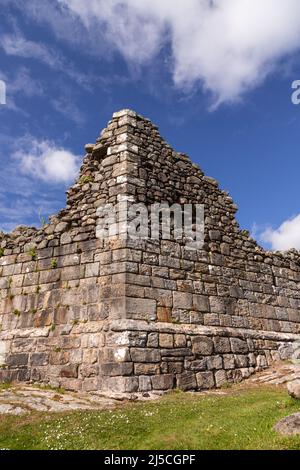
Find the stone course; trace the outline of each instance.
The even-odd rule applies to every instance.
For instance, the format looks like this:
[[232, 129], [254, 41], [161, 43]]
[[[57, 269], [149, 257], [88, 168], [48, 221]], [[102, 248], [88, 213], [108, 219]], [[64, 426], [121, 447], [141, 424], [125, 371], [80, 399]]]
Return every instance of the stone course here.
[[[42, 382], [72, 390], [128, 392], [166, 390], [177, 387], [183, 390], [199, 390], [222, 386], [227, 382], [237, 382], [268, 366], [280, 357], [280, 348], [289, 347], [300, 338], [300, 253], [294, 250], [284, 253], [264, 251], [246, 232], [240, 229], [235, 218], [237, 208], [228, 193], [221, 190], [215, 180], [207, 176], [184, 154], [176, 152], [160, 137], [157, 126], [129, 109], [115, 113], [95, 144], [88, 144], [78, 179], [67, 193], [66, 207], [41, 228], [18, 227], [10, 234], [0, 233], [0, 381]], [[183, 240], [136, 240], [114, 237], [106, 239], [97, 238], [98, 208], [106, 204], [116, 204], [123, 201], [149, 204], [156, 203], [203, 204], [205, 211], [205, 239], [203, 249], [195, 251], [188, 250]]]

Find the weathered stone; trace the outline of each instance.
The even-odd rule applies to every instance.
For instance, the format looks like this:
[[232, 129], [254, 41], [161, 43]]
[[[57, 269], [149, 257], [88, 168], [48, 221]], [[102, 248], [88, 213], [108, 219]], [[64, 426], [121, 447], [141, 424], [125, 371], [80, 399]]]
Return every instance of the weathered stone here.
[[197, 336], [199, 337], [193, 337], [192, 340], [192, 349], [194, 354], [199, 355], [208, 356], [212, 354], [213, 350], [213, 342], [210, 338], [202, 336]]
[[229, 353], [231, 352], [231, 348], [229, 339], [225, 337], [215, 337], [213, 340], [215, 353], [221, 353], [219, 354]]
[[148, 335], [147, 346], [148, 347], [153, 348], [157, 348], [159, 344], [159, 337], [157, 333], [151, 333]]
[[78, 375], [78, 365], [70, 365], [68, 366], [64, 366], [61, 370], [60, 375], [61, 377], [70, 378], [76, 378]]
[[183, 348], [187, 347], [186, 346], [186, 336], [183, 334], [175, 334], [174, 337], [174, 347]]
[[185, 372], [176, 376], [177, 383], [177, 387], [181, 390], [185, 391], [190, 390], [196, 389], [197, 388], [197, 384], [195, 374], [191, 372]]
[[131, 362], [124, 362], [120, 363], [107, 363], [101, 364], [100, 370], [101, 370], [102, 375], [111, 376], [120, 376], [120, 375], [124, 376], [131, 375], [133, 371], [133, 363]]
[[196, 374], [196, 376], [197, 384], [199, 389], [202, 390], [214, 388], [215, 386], [214, 376], [212, 372], [200, 372]]
[[209, 310], [209, 306], [208, 297], [199, 295], [193, 295], [193, 309], [202, 312], [208, 312]]
[[174, 344], [173, 337], [173, 335], [167, 334], [160, 334], [159, 337], [159, 346], [162, 348], [173, 348]]
[[173, 302], [174, 308], [185, 309], [191, 309], [193, 305], [193, 295], [189, 293], [181, 292], [174, 292], [173, 295]]
[[242, 340], [238, 338], [231, 338], [230, 340], [232, 352], [235, 353], [248, 353], [249, 351], [249, 349], [246, 341]]
[[209, 370], [216, 369], [222, 369], [223, 365], [222, 357], [220, 356], [209, 356], [206, 361], [207, 367]]
[[159, 366], [156, 362], [156, 364], [152, 364], [146, 363], [148, 364], [142, 363], [143, 364], [135, 363], [134, 367], [134, 371], [135, 375], [152, 375], [159, 374]]
[[28, 363], [29, 354], [12, 354], [7, 356], [6, 361], [7, 365], [13, 367], [22, 366], [26, 366]]
[[215, 379], [216, 387], [219, 388], [225, 385], [227, 381], [227, 376], [225, 371], [224, 370], [220, 370], [215, 373]]
[[43, 366], [47, 365], [49, 361], [48, 354], [44, 353], [32, 353], [30, 357], [30, 362], [32, 366]]
[[165, 374], [161, 375], [158, 375], [151, 377], [152, 386], [154, 390], [165, 390], [172, 389], [174, 385], [174, 376], [171, 374]]
[[288, 383], [287, 387], [289, 395], [294, 398], [299, 399], [300, 399], [300, 380], [295, 380], [293, 381]]
[[284, 418], [277, 423], [274, 428], [275, 431], [281, 434], [289, 436], [295, 436], [300, 435], [300, 413], [296, 413], [294, 414]]
[[161, 356], [160, 350], [156, 349], [138, 348], [132, 348], [130, 352], [131, 358], [133, 362], [144, 362], [148, 363], [149, 362], [151, 363], [160, 362]]

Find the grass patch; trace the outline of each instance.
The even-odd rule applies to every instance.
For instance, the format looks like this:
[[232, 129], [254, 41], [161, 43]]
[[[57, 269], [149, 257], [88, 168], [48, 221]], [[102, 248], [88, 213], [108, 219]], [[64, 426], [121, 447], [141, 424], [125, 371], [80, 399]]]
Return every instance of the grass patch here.
[[0, 391], [6, 390], [10, 389], [12, 385], [11, 382], [2, 382], [4, 383], [0, 383]]
[[152, 450], [241, 449], [300, 449], [300, 437], [287, 438], [277, 435], [273, 430], [274, 424], [284, 416], [300, 411], [300, 402], [288, 397], [286, 391], [282, 389], [263, 387], [246, 390], [231, 390], [222, 395], [213, 394], [201, 395], [170, 393], [155, 402], [128, 404], [111, 411], [91, 411], [56, 414], [33, 413], [25, 417], [0, 416], [0, 448], [13, 449], [90, 449], [133, 450], [141, 449]]
[[50, 385], [44, 384], [34, 384], [35, 388], [38, 388], [42, 390], [49, 391], [53, 391], [59, 394], [65, 394], [65, 389], [60, 387], [54, 387]]

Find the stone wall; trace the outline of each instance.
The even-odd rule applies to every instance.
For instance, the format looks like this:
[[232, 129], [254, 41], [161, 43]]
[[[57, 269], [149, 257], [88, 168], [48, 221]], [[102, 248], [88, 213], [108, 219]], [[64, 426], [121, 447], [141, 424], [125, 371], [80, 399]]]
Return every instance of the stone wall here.
[[[175, 152], [160, 136], [156, 127], [148, 120], [128, 110], [115, 113], [95, 145], [88, 145], [78, 180], [68, 192], [66, 208], [40, 229], [19, 227], [11, 234], [0, 234], [0, 380], [23, 380], [38, 381], [73, 389], [131, 392], [168, 389], [178, 387], [185, 390], [209, 388], [240, 380], [278, 359], [280, 347], [300, 339], [300, 258], [298, 252], [278, 253], [266, 252], [239, 227], [235, 218], [237, 208], [228, 194], [222, 191], [215, 180], [206, 176], [186, 155]], [[185, 242], [119, 239], [100, 240], [96, 237], [97, 209], [107, 203], [115, 204], [121, 201], [151, 203], [156, 202], [203, 204], [205, 209], [205, 243], [201, 250], [193, 251], [186, 249]]]

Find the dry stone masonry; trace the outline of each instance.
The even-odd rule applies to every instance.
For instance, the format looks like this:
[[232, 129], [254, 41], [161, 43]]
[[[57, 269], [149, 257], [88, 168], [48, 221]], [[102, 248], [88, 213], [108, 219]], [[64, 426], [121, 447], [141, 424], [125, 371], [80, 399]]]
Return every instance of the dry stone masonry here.
[[[235, 219], [237, 208], [228, 194], [222, 191], [215, 180], [206, 176], [185, 154], [177, 153], [161, 138], [157, 129], [150, 121], [129, 110], [115, 113], [95, 145], [86, 145], [86, 155], [77, 181], [67, 193], [67, 206], [40, 229], [19, 227], [10, 234], [0, 234], [0, 381], [17, 381], [40, 382], [73, 390], [131, 392], [172, 389], [197, 390], [219, 387], [228, 382], [237, 382], [268, 366], [300, 339], [300, 256], [298, 252], [274, 253], [264, 251], [245, 231], [241, 231]], [[168, 240], [136, 240], [114, 237], [104, 240], [96, 237], [97, 209], [107, 203], [115, 204], [123, 200], [151, 204], [155, 202], [205, 204], [205, 242], [202, 250], [188, 251], [183, 242]]]

